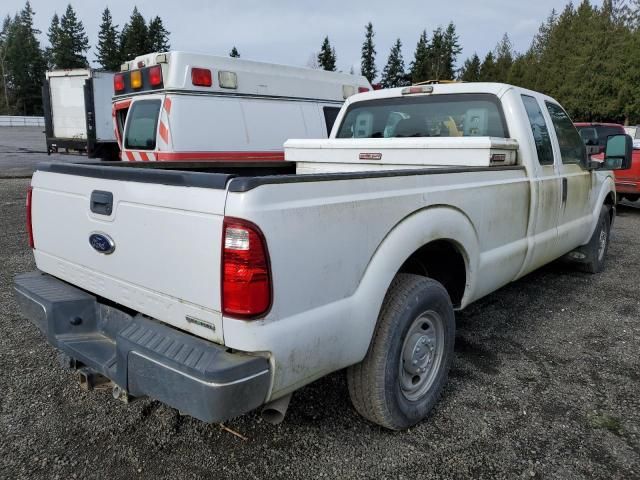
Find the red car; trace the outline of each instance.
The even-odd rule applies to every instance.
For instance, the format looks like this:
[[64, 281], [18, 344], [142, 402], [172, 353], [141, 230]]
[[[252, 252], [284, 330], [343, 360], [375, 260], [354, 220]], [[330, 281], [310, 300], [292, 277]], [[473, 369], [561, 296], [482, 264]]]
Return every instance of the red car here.
[[[616, 189], [618, 196], [618, 200], [626, 199], [629, 201], [634, 202], [640, 199], [640, 142], [635, 139], [634, 144], [632, 167], [627, 170], [623, 170], [615, 171], [616, 185]], [[622, 134], [626, 133], [624, 127], [618, 124], [604, 123], [574, 123], [579, 132], [583, 140], [587, 146], [598, 147], [599, 154], [603, 154], [608, 136], [616, 134]], [[598, 159], [598, 154], [594, 158]]]

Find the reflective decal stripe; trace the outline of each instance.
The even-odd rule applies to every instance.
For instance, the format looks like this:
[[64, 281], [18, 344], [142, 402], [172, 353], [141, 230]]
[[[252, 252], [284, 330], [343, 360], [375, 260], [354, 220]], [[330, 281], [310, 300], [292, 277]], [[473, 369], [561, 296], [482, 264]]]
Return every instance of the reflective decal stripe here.
[[164, 107], [163, 107], [167, 114], [168, 115], [170, 114], [171, 110], [172, 103], [171, 98], [167, 96], [164, 101]]
[[127, 161], [135, 161], [135, 159], [132, 152], [130, 151], [126, 151], [123, 153], [125, 153]]
[[164, 122], [160, 120], [159, 125], [159, 135], [165, 144], [169, 144], [169, 132]]
[[223, 160], [246, 161], [279, 161], [284, 160], [284, 152], [280, 151], [214, 151], [210, 152], [157, 152], [157, 161], [182, 161], [205, 160]]
[[129, 99], [128, 100], [118, 101], [120, 102], [115, 102], [114, 107], [116, 109], [128, 108], [133, 100]]

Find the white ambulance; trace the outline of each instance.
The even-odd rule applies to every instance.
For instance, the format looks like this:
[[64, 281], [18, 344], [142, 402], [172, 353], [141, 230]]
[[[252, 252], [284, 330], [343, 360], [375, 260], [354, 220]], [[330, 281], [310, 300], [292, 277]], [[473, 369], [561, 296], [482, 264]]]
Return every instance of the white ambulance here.
[[114, 76], [113, 116], [116, 136], [121, 150], [121, 159], [125, 161], [167, 161], [171, 162], [230, 161], [270, 161], [284, 160], [283, 143], [290, 138], [327, 138], [342, 104], [351, 95], [373, 89], [365, 77], [346, 74], [207, 55], [174, 51], [144, 55], [122, 65], [121, 71]]

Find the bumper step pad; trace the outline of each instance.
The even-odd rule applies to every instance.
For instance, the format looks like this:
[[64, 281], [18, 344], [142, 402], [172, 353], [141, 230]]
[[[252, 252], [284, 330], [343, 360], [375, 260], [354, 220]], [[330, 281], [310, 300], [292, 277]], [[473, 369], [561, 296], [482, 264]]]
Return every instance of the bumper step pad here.
[[266, 358], [230, 352], [224, 347], [175, 329], [155, 320], [98, 302], [96, 297], [56, 278], [39, 272], [32, 272], [15, 277], [16, 297], [24, 315], [36, 324], [46, 335], [49, 342], [85, 368], [105, 376], [133, 396], [149, 396], [204, 421], [222, 421], [247, 412], [260, 406], [265, 400], [270, 382], [269, 363]]

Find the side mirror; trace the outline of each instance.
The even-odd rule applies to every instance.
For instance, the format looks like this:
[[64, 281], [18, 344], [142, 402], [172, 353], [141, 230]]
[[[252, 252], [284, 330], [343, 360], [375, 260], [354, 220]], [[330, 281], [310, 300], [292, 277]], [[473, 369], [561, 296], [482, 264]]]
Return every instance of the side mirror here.
[[633, 139], [628, 135], [622, 134], [608, 136], [605, 151], [604, 161], [601, 169], [606, 170], [625, 170], [631, 168], [633, 149]]

